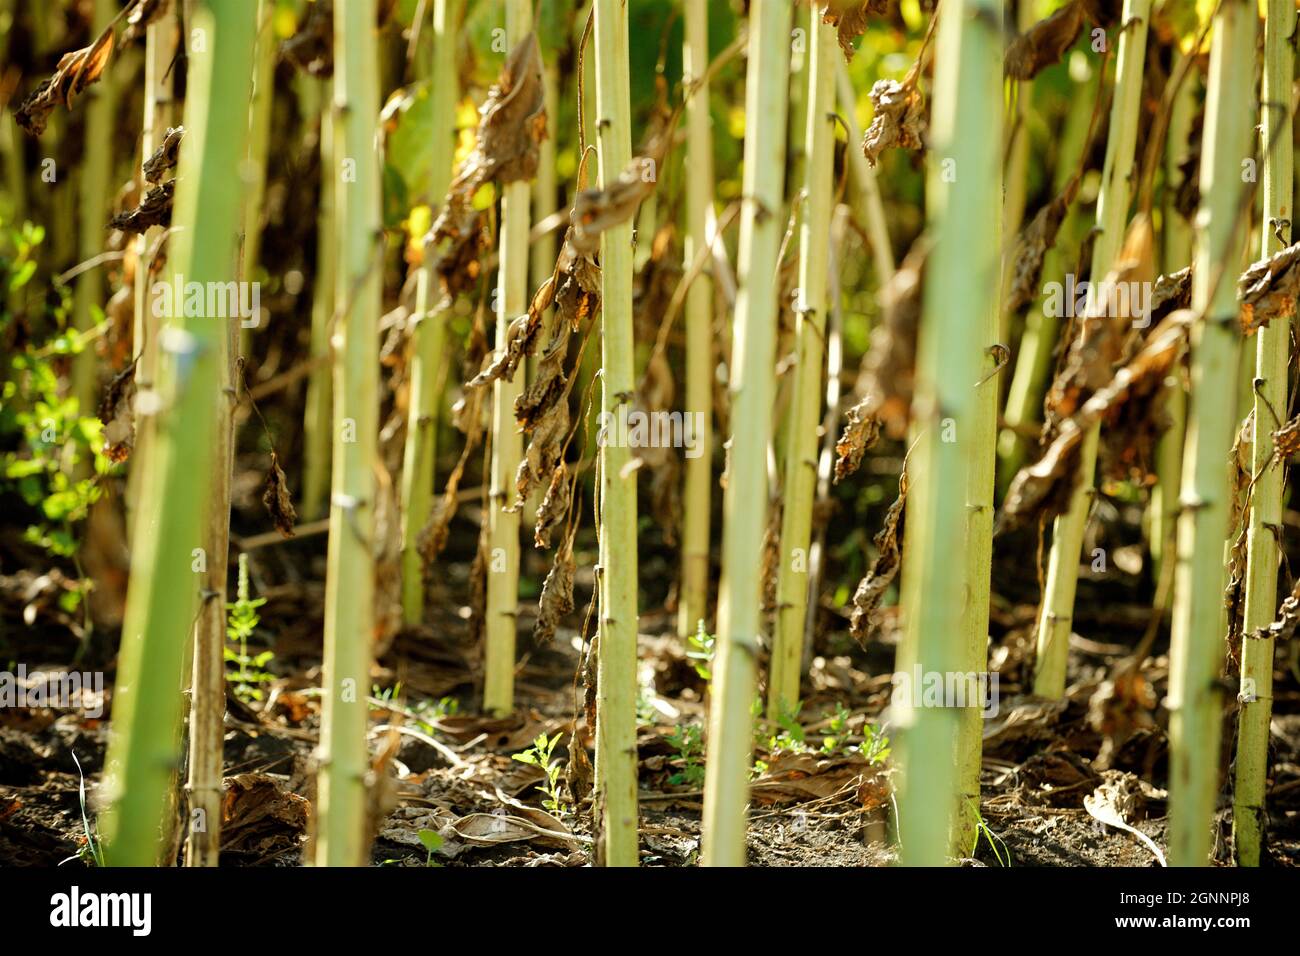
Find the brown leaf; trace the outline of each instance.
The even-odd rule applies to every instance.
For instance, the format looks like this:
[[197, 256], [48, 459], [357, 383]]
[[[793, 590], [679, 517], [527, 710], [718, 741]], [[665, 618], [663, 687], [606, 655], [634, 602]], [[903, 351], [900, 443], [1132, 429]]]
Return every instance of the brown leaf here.
[[835, 484], [856, 472], [866, 451], [875, 445], [880, 435], [880, 420], [871, 409], [878, 401], [878, 396], [870, 394], [846, 412], [846, 423], [843, 431], [835, 446], [836, 456], [834, 475]]
[[1013, 276], [1005, 307], [1010, 312], [1017, 312], [1033, 301], [1036, 295], [1046, 252], [1054, 246], [1061, 225], [1077, 190], [1078, 178], [1073, 178], [1064, 192], [1042, 207], [1031, 222], [1022, 230], [1018, 238], [1013, 263]]
[[162, 142], [150, 157], [143, 165], [142, 170], [146, 181], [152, 184], [158, 185], [164, 173], [175, 168], [178, 161], [180, 144], [185, 132], [184, 126], [168, 128]]
[[871, 166], [876, 166], [881, 153], [890, 148], [909, 149], [923, 149], [922, 137], [925, 129], [924, 104], [913, 77], [909, 77], [902, 82], [887, 79], [877, 80], [868, 94], [876, 110], [872, 121], [864, 136], [863, 151]]
[[221, 810], [221, 849], [223, 853], [235, 853], [251, 857], [257, 860], [268, 859], [284, 851], [297, 848], [306, 832], [310, 809], [310, 801], [285, 789], [270, 775], [262, 773], [246, 773], [225, 778]]
[[116, 374], [107, 387], [98, 406], [97, 415], [104, 426], [103, 434], [105, 445], [104, 454], [110, 461], [117, 462], [125, 461], [133, 449], [135, 433], [134, 414], [135, 378], [136, 362], [132, 362]]
[[835, 27], [839, 44], [847, 61], [852, 61], [855, 52], [854, 41], [864, 33], [867, 27], [869, 15], [874, 14], [881, 17], [887, 17], [889, 10], [888, 0], [818, 0], [825, 8], [822, 17], [823, 22]]
[[1190, 310], [1178, 310], [1167, 317], [1151, 334], [1142, 350], [1105, 385], [1090, 396], [1073, 416], [1061, 422], [1055, 430], [1055, 437], [1039, 461], [1022, 468], [1013, 479], [1006, 495], [1000, 520], [1012, 525], [1038, 515], [1054, 516], [1065, 510], [1079, 471], [1077, 466], [1079, 447], [1091, 424], [1116, 411], [1132, 396], [1148, 394], [1152, 385], [1162, 382], [1172, 367], [1181, 357], [1186, 346], [1188, 331], [1194, 315]]
[[170, 226], [173, 206], [175, 180], [168, 181], [149, 190], [138, 207], [112, 217], [109, 222], [109, 227], [133, 234], [140, 234], [155, 226]]
[[1080, 0], [1072, 0], [1044, 19], [1039, 21], [1014, 39], [1006, 49], [1004, 71], [1008, 78], [1022, 81], [1031, 79], [1047, 66], [1057, 63], [1077, 38], [1083, 26], [1084, 10]]
[[869, 637], [872, 616], [901, 567], [901, 556], [908, 486], [907, 474], [905, 470], [899, 478], [899, 495], [886, 514], [884, 525], [874, 538], [878, 554], [867, 573], [859, 583], [852, 600], [851, 633], [862, 644]]
[[127, 25], [123, 33], [122, 41], [124, 45], [145, 37], [147, 27], [161, 18], [168, 10], [170, 6], [170, 0], [136, 0], [126, 17]]
[[98, 80], [111, 57], [114, 47], [114, 26], [111, 22], [90, 47], [65, 54], [60, 60], [53, 76], [42, 82], [14, 113], [17, 124], [30, 135], [39, 136], [44, 132], [49, 116], [60, 102], [70, 111], [76, 96], [82, 93], [86, 87]]
[[574, 610], [574, 587], [575, 561], [573, 553], [573, 543], [577, 528], [576, 522], [570, 533], [564, 536], [557, 549], [552, 567], [545, 580], [539, 602], [538, 616], [533, 631], [534, 642], [538, 646], [549, 644], [554, 638], [557, 629], [563, 618]]
[[1300, 291], [1300, 269], [1294, 268], [1300, 259], [1300, 241], [1252, 264], [1238, 280], [1238, 298], [1241, 303], [1240, 321], [1243, 334], [1249, 336], [1279, 316], [1289, 321], [1296, 311], [1297, 296]]
[[277, 454], [272, 450], [270, 466], [266, 475], [262, 501], [276, 528], [284, 538], [294, 537], [294, 527], [297, 516], [288, 489], [286, 477], [278, 461]]
[[552, 474], [548, 489], [537, 510], [534, 534], [534, 545], [541, 550], [551, 547], [551, 534], [567, 520], [570, 506], [570, 486], [567, 465], [562, 461]]

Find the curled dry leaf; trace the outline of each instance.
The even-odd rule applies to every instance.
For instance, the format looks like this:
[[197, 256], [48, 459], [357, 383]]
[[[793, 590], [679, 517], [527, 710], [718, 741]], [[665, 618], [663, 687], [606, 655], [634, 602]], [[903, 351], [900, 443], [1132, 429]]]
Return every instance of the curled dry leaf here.
[[270, 465], [265, 480], [262, 501], [276, 528], [284, 538], [294, 537], [294, 528], [297, 516], [288, 490], [287, 479], [279, 463], [277, 453], [272, 450]]
[[109, 223], [109, 227], [133, 234], [140, 234], [155, 226], [170, 226], [173, 206], [175, 180], [170, 180], [149, 190], [137, 208], [113, 216]]
[[168, 128], [162, 142], [150, 157], [143, 165], [142, 170], [146, 181], [154, 185], [158, 185], [164, 173], [175, 168], [179, 157], [179, 147], [185, 131], [183, 126]]
[[170, 9], [170, 0], [137, 0], [126, 15], [126, 27], [123, 33], [122, 44], [130, 43], [145, 36], [147, 27], [161, 18]]
[[878, 441], [880, 433], [880, 420], [872, 409], [879, 401], [874, 393], [868, 395], [846, 412], [846, 423], [843, 431], [835, 446], [836, 456], [834, 471], [834, 482], [836, 483], [857, 471], [864, 453]]
[[570, 483], [568, 479], [568, 467], [561, 461], [552, 474], [548, 489], [537, 510], [534, 537], [535, 548], [550, 549], [552, 533], [564, 523], [568, 515], [570, 504]]
[[306, 16], [295, 34], [281, 45], [281, 55], [300, 70], [314, 77], [330, 77], [333, 72], [333, 19], [332, 0], [315, 0], [309, 6]]
[[556, 631], [562, 619], [574, 610], [574, 587], [575, 565], [573, 546], [577, 528], [576, 522], [569, 533], [564, 535], [556, 551], [552, 567], [544, 582], [539, 602], [538, 616], [533, 631], [534, 642], [539, 646], [548, 644], [554, 639]]
[[887, 79], [877, 80], [869, 94], [875, 110], [872, 121], [864, 136], [863, 151], [871, 166], [876, 166], [880, 155], [888, 148], [911, 149], [923, 149], [922, 137], [925, 129], [924, 104], [913, 74], [901, 82]]
[[1022, 81], [1031, 79], [1046, 67], [1059, 62], [1064, 53], [1076, 40], [1082, 28], [1084, 19], [1084, 8], [1081, 0], [1071, 0], [1049, 16], [1037, 22], [1011, 42], [1006, 51], [1004, 72], [1008, 78]]
[[864, 643], [870, 633], [873, 615], [901, 567], [901, 550], [903, 538], [908, 482], [906, 470], [900, 476], [898, 497], [888, 510], [883, 527], [875, 536], [874, 540], [878, 553], [870, 568], [859, 584], [852, 599], [853, 607], [850, 624], [851, 633], [860, 643]]
[[44, 131], [50, 115], [60, 102], [70, 111], [76, 96], [82, 93], [86, 87], [98, 80], [110, 59], [114, 48], [114, 24], [110, 24], [90, 46], [66, 54], [60, 59], [54, 74], [39, 85], [20, 105], [14, 113], [15, 122], [29, 135], [40, 136]]
[[1039, 461], [1022, 468], [1013, 479], [1006, 496], [1000, 522], [1013, 525], [1040, 514], [1053, 516], [1065, 510], [1078, 475], [1078, 453], [1085, 434], [1094, 422], [1116, 412], [1131, 396], [1149, 394], [1153, 384], [1162, 382], [1175, 363], [1181, 359], [1194, 313], [1189, 310], [1178, 310], [1170, 315], [1154, 330], [1141, 351], [1114, 375], [1111, 381], [1091, 395], [1073, 416], [1061, 422], [1055, 431], [1055, 437]]
[[825, 9], [822, 16], [822, 21], [835, 27], [839, 44], [846, 60], [851, 61], [855, 52], [854, 41], [866, 31], [869, 16], [873, 14], [882, 17], [887, 16], [889, 11], [889, 0], [818, 0]]
[[1272, 464], [1289, 459], [1300, 452], [1300, 414], [1270, 433], [1274, 447]]
[[1010, 312], [1017, 312], [1033, 301], [1036, 294], [1046, 253], [1054, 246], [1060, 228], [1076, 192], [1079, 180], [1075, 176], [1061, 194], [1042, 207], [1031, 222], [1023, 228], [1017, 240], [1013, 263], [1013, 275], [1005, 307]]
[[110, 461], [121, 462], [126, 460], [133, 448], [135, 432], [133, 403], [136, 390], [134, 380], [137, 362], [133, 361], [116, 374], [107, 387], [98, 406], [97, 414], [104, 427], [103, 435], [105, 445], [104, 454]]
[[1243, 334], [1249, 336], [1278, 316], [1289, 320], [1296, 310], [1297, 296], [1300, 291], [1300, 270], [1295, 267], [1300, 258], [1300, 243], [1295, 243], [1266, 258], [1253, 263], [1240, 278], [1238, 285], [1238, 298], [1241, 303], [1240, 321]]

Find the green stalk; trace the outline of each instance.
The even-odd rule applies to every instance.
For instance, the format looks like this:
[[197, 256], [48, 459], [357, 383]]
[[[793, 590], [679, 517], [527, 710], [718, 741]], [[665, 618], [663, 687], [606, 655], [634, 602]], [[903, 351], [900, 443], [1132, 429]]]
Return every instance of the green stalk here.
[[332, 401], [332, 351], [330, 343], [330, 331], [335, 309], [337, 244], [335, 240], [336, 216], [335, 208], [340, 166], [334, 155], [334, 124], [327, 104], [322, 104], [319, 137], [321, 178], [317, 230], [317, 270], [313, 294], [311, 329], [311, 358], [315, 364], [308, 378], [304, 427], [304, 467], [300, 511], [305, 518], [315, 518], [327, 512], [327, 498], [330, 480]]
[[[109, 806], [103, 822], [106, 858], [112, 865], [145, 866], [158, 864], [164, 816], [179, 754], [175, 731], [182, 708], [180, 690], [199, 591], [207, 582], [195, 574], [196, 551], [203, 540], [204, 519], [215, 462], [216, 413], [224, 323], [215, 317], [186, 315], [179, 301], [162, 352], [157, 444], [153, 461], [158, 492], [141, 498], [139, 518], [156, 532], [137, 535], [114, 702], [114, 721], [107, 759], [105, 791]], [[239, 182], [230, 175], [243, 158], [254, 36], [253, 10], [248, 6], [202, 0], [194, 5], [190, 28], [205, 31], [206, 45], [190, 50], [186, 112], [187, 135], [182, 148], [170, 261], [176, 275], [199, 283], [228, 281], [237, 256]]]
[[[165, 135], [173, 113], [173, 73], [170, 68], [177, 50], [177, 34], [174, 19], [168, 16], [151, 23], [146, 29], [144, 101], [141, 143], [141, 164], [150, 157]], [[158, 341], [163, 327], [149, 309], [150, 267], [153, 253], [164, 230], [152, 226], [135, 240], [137, 255], [134, 283], [133, 353], [136, 361], [135, 382], [138, 395], [148, 395], [154, 390], [158, 363]], [[129, 473], [126, 501], [129, 534], [134, 548], [137, 521], [134, 517], [140, 504], [149, 494], [147, 483], [155, 471], [151, 461], [156, 422], [153, 415], [141, 415], [137, 417], [135, 441]], [[137, 169], [143, 195], [148, 186]]]
[[809, 600], [808, 554], [811, 542], [812, 509], [816, 480], [826, 312], [827, 262], [832, 201], [835, 117], [833, 112], [836, 57], [840, 56], [834, 27], [822, 22], [821, 11], [813, 6], [809, 12], [809, 51], [806, 70], [808, 76], [803, 195], [799, 239], [799, 296], [796, 305], [796, 358], [784, 461], [782, 529], [777, 588], [777, 611], [768, 690], [768, 718], [775, 721], [798, 705], [805, 621]]
[[[1096, 236], [1090, 270], [1090, 284], [1097, 289], [1113, 267], [1123, 241], [1131, 195], [1137, 129], [1151, 0], [1125, 0], [1119, 33], [1115, 86], [1106, 153], [1096, 215]], [[1037, 631], [1034, 694], [1058, 700], [1064, 693], [1068, 652], [1083, 536], [1095, 494], [1093, 481], [1101, 427], [1097, 423], [1088, 430], [1081, 447], [1078, 480], [1067, 511], [1055, 519], [1044, 597]]]
[[363, 866], [367, 858], [365, 823], [367, 754], [367, 700], [374, 616], [373, 536], [378, 420], [378, 321], [382, 305], [380, 164], [375, 139], [380, 100], [375, 0], [346, 0], [335, 6], [333, 102], [336, 144], [341, 159], [352, 160], [352, 175], [338, 176], [335, 191], [338, 252], [335, 297], [343, 306], [335, 330], [334, 439], [325, 604], [322, 726], [318, 783], [315, 864], [327, 866]]
[[[244, 281], [255, 281], [260, 249], [270, 129], [274, 102], [274, 78], [278, 44], [275, 34], [273, 22], [276, 5], [275, 0], [257, 0], [257, 26], [258, 32], [254, 66], [253, 92], [249, 107], [249, 133], [247, 159], [248, 188], [244, 198], [242, 263]], [[251, 335], [255, 327], [245, 327], [241, 324], [238, 336], [239, 355], [250, 354]]]
[[[905, 647], [900, 647], [900, 663], [941, 677], [971, 670], [970, 630], [985, 634], [989, 589], [986, 525], [992, 510], [983, 503], [991, 492], [989, 424], [985, 407], [998, 391], [992, 379], [975, 388], [988, 358], [983, 351], [995, 327], [1000, 261], [997, 237], [1001, 213], [1000, 190], [988, 186], [1001, 182], [1001, 135], [1002, 85], [1002, 0], [956, 0], [939, 5], [928, 181], [928, 231], [934, 242], [927, 268], [913, 413], [916, 438], [911, 455], [903, 589], [906, 618]], [[903, 777], [900, 789], [898, 827], [901, 861], [907, 865], [942, 865], [948, 860], [960, 768], [954, 760], [961, 712], [955, 707], [920, 706], [919, 687], [895, 693], [894, 707], [900, 718]], [[954, 529], [963, 529], [960, 551], [953, 539]], [[967, 624], [967, 615], [977, 618], [984, 607], [983, 621]]]
[[[113, 165], [114, 116], [117, 94], [112, 70], [107, 70], [101, 77], [99, 83], [89, 88], [85, 130], [86, 156], [94, 158], [83, 164], [81, 172], [80, 205], [79, 259], [84, 262], [102, 252], [104, 236], [102, 225], [107, 218], [109, 178]], [[75, 327], [83, 334], [89, 332], [95, 323], [91, 307], [103, 307], [103, 270], [92, 268], [85, 271], [77, 279], [74, 296]], [[97, 362], [94, 348], [88, 345], [76, 356], [73, 366], [72, 394], [78, 399], [78, 415], [94, 414], [97, 386]], [[99, 36], [118, 11], [114, 0], [95, 0], [92, 34]]]
[[[1186, 393], [1181, 375], [1173, 375], [1166, 383], [1164, 408], [1170, 422], [1158, 442], [1156, 466], [1158, 478], [1149, 507], [1150, 521], [1149, 540], [1156, 580], [1163, 580], [1165, 556], [1174, 554], [1178, 508], [1178, 496], [1186, 418]], [[1173, 185], [1180, 175], [1179, 168], [1186, 158], [1196, 105], [1196, 70], [1187, 74], [1173, 102], [1167, 136], [1165, 160], [1165, 194], [1163, 226], [1163, 272], [1167, 274], [1189, 265], [1192, 258], [1192, 225], [1174, 208], [1175, 200]], [[1178, 66], [1176, 62], [1170, 73], [1176, 73]]]
[[[713, 397], [713, 285], [706, 269], [690, 284], [685, 303], [685, 414], [697, 423], [698, 456], [686, 460], [682, 545], [682, 582], [679, 602], [678, 635], [684, 638], [695, 632], [699, 622], [708, 618], [710, 555], [710, 523], [713, 429], [712, 415]], [[686, 108], [687, 137], [685, 175], [686, 233], [683, 246], [683, 260], [687, 269], [707, 242], [706, 218], [713, 201], [714, 178], [709, 85], [705, 79], [688, 100]], [[683, 50], [683, 86], [687, 87], [704, 77], [708, 63], [708, 19], [705, 4], [685, 2], [685, 40]]]
[[[402, 601], [405, 624], [420, 624], [424, 608], [424, 562], [418, 550], [418, 537], [427, 522], [434, 493], [438, 422], [447, 368], [445, 352], [445, 309], [448, 304], [439, 293], [434, 248], [428, 247], [418, 276], [412, 349], [410, 399], [401, 487], [403, 523], [402, 552]], [[435, 0], [433, 11], [433, 59], [430, 80], [431, 126], [429, 199], [435, 220], [451, 179], [454, 154], [455, 111], [458, 93], [455, 38], [464, 0]]]
[[[1275, 640], [1251, 637], [1252, 631], [1272, 623], [1277, 605], [1277, 578], [1280, 555], [1276, 531], [1282, 524], [1283, 466], [1273, 460], [1273, 442], [1267, 437], [1282, 424], [1275, 417], [1286, 406], [1290, 324], [1275, 320], [1257, 334], [1254, 413], [1255, 437], [1252, 448], [1252, 473], [1259, 476], [1255, 482], [1248, 522], [1248, 555], [1241, 667], [1241, 706], [1235, 771], [1233, 831], [1237, 863], [1246, 866], [1259, 866], [1262, 839]], [[1289, 0], [1269, 0], [1265, 25], [1265, 55], [1261, 101], [1261, 133], [1264, 146], [1262, 258], [1276, 253], [1288, 243], [1277, 239], [1271, 223], [1292, 216], [1293, 170], [1292, 118], [1289, 109], [1295, 55], [1291, 40], [1296, 24], [1296, 8]]]
[[[1031, 442], [1022, 434], [1040, 422], [1043, 398], [1053, 366], [1053, 353], [1059, 337], [1060, 318], [1044, 308], [1045, 294], [1040, 294], [1027, 313], [1007, 396], [1004, 417], [1006, 428], [999, 438], [1000, 482], [1003, 491], [1025, 461]], [[1090, 70], [1087, 79], [1077, 85], [1063, 131], [1053, 185], [1054, 192], [1059, 195], [1077, 169], [1088, 133], [1100, 71]], [[1058, 233], [1057, 242], [1047, 251], [1041, 275], [1045, 281], [1059, 281], [1076, 257], [1085, 218], [1076, 204], [1072, 204]]]
[[[515, 498], [515, 477], [522, 455], [522, 437], [515, 419], [514, 404], [522, 389], [522, 375], [510, 381], [499, 379], [494, 382], [487, 574], [485, 671], [482, 708], [488, 713], [505, 714], [512, 711], [513, 703], [520, 550], [520, 512], [511, 508]], [[528, 181], [521, 180], [504, 185], [502, 197], [498, 279], [497, 345], [504, 349], [510, 322], [528, 308], [530, 189]], [[507, 44], [511, 50], [531, 32], [531, 0], [506, 0]]]
[[[598, 663], [597, 753], [606, 866], [634, 866], [638, 864], [636, 713], [637, 686], [636, 675], [638, 621], [637, 502], [636, 471], [628, 468], [632, 450], [617, 442], [605, 442], [600, 449], [600, 507], [599, 552], [600, 617]], [[600, 186], [610, 186], [631, 161], [631, 123], [627, 11], [621, 0], [596, 0], [594, 28], [597, 132]], [[601, 234], [602, 294], [602, 412], [613, 415], [635, 392], [632, 301], [633, 225], [626, 221]]]
[[[1238, 212], [1242, 198], [1241, 161], [1251, 153], [1255, 109], [1252, 71], [1241, 67], [1254, 59], [1256, 6], [1243, 0], [1222, 0], [1214, 19], [1200, 173], [1202, 205], [1198, 217], [1191, 307], [1205, 318], [1192, 329], [1191, 386], [1178, 528], [1168, 707], [1170, 713], [1169, 860], [1174, 866], [1202, 866], [1208, 863], [1219, 778], [1222, 690], [1219, 684], [1223, 657], [1224, 611], [1224, 545], [1229, 529], [1230, 495], [1226, 463], [1236, 430], [1235, 402], [1223, 400], [1235, 394], [1240, 336], [1234, 277], [1246, 237]], [[1273, 613], [1256, 608], [1254, 613], [1271, 619]], [[1287, 328], [1277, 330], [1285, 341]]]
[[737, 866], [745, 863], [746, 808], [752, 756], [751, 704], [755, 691], [755, 673], [761, 628], [761, 556], [768, 498], [767, 448], [771, 432], [778, 283], [777, 263], [784, 222], [782, 210], [792, 8], [790, 3], [774, 2], [752, 5], [747, 73], [741, 223], [738, 253], [739, 285], [735, 314], [730, 403], [731, 456], [729, 480], [724, 495], [723, 574], [719, 592], [717, 649], [709, 721], [701, 859], [707, 866]]

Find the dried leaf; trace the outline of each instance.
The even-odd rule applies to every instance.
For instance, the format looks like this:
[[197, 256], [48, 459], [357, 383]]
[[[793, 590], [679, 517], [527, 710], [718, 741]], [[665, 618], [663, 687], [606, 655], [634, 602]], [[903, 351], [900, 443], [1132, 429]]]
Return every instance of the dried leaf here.
[[297, 515], [288, 490], [287, 479], [279, 463], [277, 454], [272, 450], [270, 466], [266, 475], [262, 501], [276, 528], [284, 538], [292, 538]]
[[902, 82], [886, 79], [876, 81], [869, 94], [875, 110], [872, 121], [864, 136], [863, 151], [871, 166], [876, 166], [881, 153], [890, 148], [909, 149], [923, 149], [923, 135], [925, 128], [924, 103], [912, 76]]
[[175, 168], [179, 157], [179, 147], [185, 131], [183, 126], [168, 129], [162, 142], [150, 157], [143, 165], [142, 169], [146, 182], [158, 185], [164, 173]]
[[1078, 181], [1075, 177], [1061, 194], [1042, 207], [1031, 222], [1023, 228], [1018, 238], [1013, 263], [1013, 276], [1005, 307], [1010, 312], [1017, 312], [1033, 301], [1036, 295], [1046, 252], [1054, 246], [1061, 225], [1077, 190]]
[[1294, 268], [1300, 259], [1300, 241], [1252, 264], [1238, 280], [1238, 298], [1241, 303], [1240, 321], [1243, 334], [1248, 336], [1269, 323], [1273, 318], [1280, 317], [1288, 320], [1295, 314], [1298, 294], [1300, 290], [1300, 269]]
[[869, 15], [887, 16], [889, 11], [889, 0], [818, 0], [825, 8], [822, 17], [823, 22], [835, 27], [839, 44], [847, 61], [852, 61], [855, 52], [854, 41], [866, 31]]
[[554, 639], [556, 631], [563, 618], [574, 610], [574, 587], [575, 561], [573, 551], [573, 543], [577, 528], [576, 523], [571, 532], [563, 537], [557, 549], [552, 567], [545, 580], [539, 602], [538, 616], [533, 631], [534, 643], [539, 646], [547, 645]]
[[878, 396], [870, 394], [846, 412], [846, 423], [843, 431], [835, 446], [836, 456], [834, 471], [834, 483], [856, 472], [866, 451], [875, 445], [879, 438], [881, 421], [871, 409], [878, 403]]
[[157, 21], [167, 12], [170, 6], [170, 0], [136, 0], [126, 17], [127, 25], [123, 33], [122, 41], [124, 45], [145, 37], [148, 25]]
[[1022, 81], [1031, 79], [1048, 66], [1057, 63], [1077, 38], [1083, 26], [1084, 8], [1080, 0], [1072, 0], [1046, 18], [1037, 22], [1011, 42], [1006, 51], [1004, 71], [1008, 78]]
[[149, 190], [140, 204], [134, 209], [113, 216], [109, 223], [109, 227], [131, 234], [140, 234], [155, 226], [170, 226], [173, 206], [175, 180], [168, 181]]
[[86, 87], [98, 80], [111, 57], [114, 47], [114, 26], [111, 22], [90, 47], [65, 54], [60, 60], [53, 76], [41, 83], [23, 102], [13, 114], [17, 123], [28, 135], [39, 136], [44, 132], [49, 116], [60, 102], [70, 111], [75, 97], [82, 93]]
[[906, 470], [900, 476], [898, 497], [888, 510], [883, 527], [873, 538], [878, 554], [867, 573], [860, 582], [852, 599], [853, 609], [850, 626], [852, 635], [861, 643], [865, 643], [870, 631], [873, 615], [901, 567], [901, 550], [903, 539], [908, 482]]
[[562, 461], [552, 474], [548, 489], [537, 510], [534, 537], [535, 548], [550, 549], [552, 533], [566, 522], [570, 506], [570, 486], [567, 465]]
[[110, 461], [117, 462], [125, 461], [133, 449], [135, 433], [134, 414], [135, 379], [136, 361], [132, 362], [116, 374], [107, 387], [98, 406], [97, 414], [104, 427], [103, 435], [105, 444], [104, 454]]

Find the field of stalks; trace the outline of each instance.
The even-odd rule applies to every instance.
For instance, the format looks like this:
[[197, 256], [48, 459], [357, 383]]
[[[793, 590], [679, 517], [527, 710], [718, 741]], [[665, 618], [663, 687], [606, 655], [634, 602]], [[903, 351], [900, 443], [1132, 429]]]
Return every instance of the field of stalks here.
[[0, 0], [0, 865], [12, 867], [516, 867], [643, 866], [1296, 867], [1300, 855], [1300, 507], [1288, 468], [1300, 450], [1294, 366], [1300, 242], [1293, 243], [1296, 0]]

